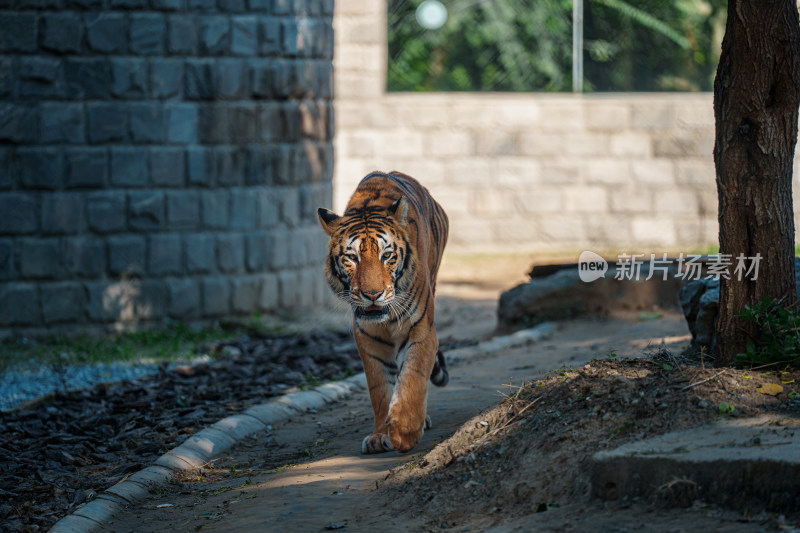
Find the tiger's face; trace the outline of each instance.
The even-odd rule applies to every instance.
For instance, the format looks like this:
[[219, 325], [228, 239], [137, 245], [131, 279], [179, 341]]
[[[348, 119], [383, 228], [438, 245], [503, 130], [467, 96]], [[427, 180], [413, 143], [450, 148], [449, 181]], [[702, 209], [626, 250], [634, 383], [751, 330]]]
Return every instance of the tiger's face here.
[[382, 323], [393, 317], [400, 318], [408, 307], [403, 291], [410, 283], [413, 264], [404, 225], [405, 206], [401, 217], [396, 217], [399, 199], [387, 209], [349, 212], [341, 217], [325, 209], [319, 209], [320, 222], [331, 238], [328, 248], [328, 259], [325, 266], [326, 279], [336, 296], [351, 305], [356, 319]]

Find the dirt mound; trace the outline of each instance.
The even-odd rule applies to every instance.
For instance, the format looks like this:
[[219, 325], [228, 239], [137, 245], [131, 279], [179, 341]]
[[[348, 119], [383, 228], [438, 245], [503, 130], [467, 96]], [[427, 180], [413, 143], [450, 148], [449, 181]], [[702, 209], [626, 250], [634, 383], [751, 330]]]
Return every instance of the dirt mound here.
[[[565, 368], [550, 373], [548, 377], [511, 391], [498, 406], [468, 421], [460, 430], [429, 452], [394, 470], [379, 493], [392, 515], [406, 509], [425, 509], [419, 519], [430, 530], [460, 526], [487, 528], [520, 517], [578, 503], [589, 505], [588, 460], [595, 452], [672, 431], [696, 426], [718, 417], [743, 416], [780, 411], [800, 414], [798, 371], [710, 369], [681, 362], [663, 350], [646, 359], [616, 360], [596, 360], [578, 369]], [[704, 503], [656, 498], [649, 505], [654, 508], [678, 504], [704, 507]], [[777, 396], [766, 395], [756, 388], [762, 384], [782, 385], [783, 391]]]

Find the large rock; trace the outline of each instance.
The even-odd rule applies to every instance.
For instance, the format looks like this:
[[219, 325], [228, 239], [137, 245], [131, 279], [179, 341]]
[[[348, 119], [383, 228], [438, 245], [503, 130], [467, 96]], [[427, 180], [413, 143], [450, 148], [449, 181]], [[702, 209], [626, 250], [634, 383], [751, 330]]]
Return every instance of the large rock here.
[[[687, 284], [680, 290], [679, 297], [680, 304], [686, 318], [692, 337], [692, 347], [697, 350], [702, 350], [707, 353], [713, 352], [716, 342], [716, 327], [719, 308], [720, 286], [718, 278], [694, 280]], [[800, 258], [795, 257], [795, 275], [799, 300], [800, 298]]]
[[616, 279], [617, 271], [612, 265], [602, 278], [589, 282], [582, 281], [579, 277], [578, 264], [562, 266], [544, 277], [536, 277], [501, 294], [498, 309], [498, 328], [504, 332], [531, 326], [549, 320], [565, 319], [588, 315], [603, 316], [614, 310], [649, 310], [655, 308], [679, 308], [678, 293], [684, 282], [675, 276], [678, 268], [673, 265], [668, 268], [666, 281], [660, 270], [648, 281], [649, 269], [647, 264], [642, 265], [638, 280]]

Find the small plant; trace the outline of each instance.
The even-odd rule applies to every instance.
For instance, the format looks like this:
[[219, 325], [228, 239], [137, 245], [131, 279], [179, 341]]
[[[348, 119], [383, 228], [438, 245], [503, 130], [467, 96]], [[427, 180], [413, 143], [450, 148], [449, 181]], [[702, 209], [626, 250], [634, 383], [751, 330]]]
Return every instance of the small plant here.
[[800, 312], [783, 306], [780, 302], [773, 299], [766, 298], [754, 306], [747, 306], [738, 316], [756, 325], [758, 329], [758, 338], [747, 342], [745, 353], [737, 354], [735, 362], [741, 366], [769, 364], [780, 362], [786, 362], [790, 364], [800, 364]]

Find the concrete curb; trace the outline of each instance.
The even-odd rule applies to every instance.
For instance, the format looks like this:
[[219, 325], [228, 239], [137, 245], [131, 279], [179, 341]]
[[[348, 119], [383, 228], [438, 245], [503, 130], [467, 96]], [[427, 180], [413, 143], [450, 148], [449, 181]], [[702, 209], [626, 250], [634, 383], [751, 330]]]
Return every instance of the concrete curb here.
[[[356, 391], [366, 389], [366, 379], [363, 372], [344, 380], [328, 383], [311, 390], [291, 393], [265, 403], [251, 407], [242, 413], [229, 416], [200, 431], [175, 448], [160, 456], [153, 465], [129, 476], [103, 492], [95, 499], [57, 522], [49, 531], [53, 533], [86, 533], [94, 531], [110, 523], [114, 515], [125, 507], [145, 499], [155, 489], [166, 486], [176, 473], [201, 467], [230, 448], [237, 442], [256, 432], [266, 429], [268, 425], [276, 423], [335, 402]], [[556, 330], [552, 324], [544, 323], [533, 328], [519, 331], [511, 335], [496, 337], [473, 346], [461, 348], [447, 352], [446, 356], [449, 362], [465, 360], [482, 354], [527, 345], [547, 338]]]

